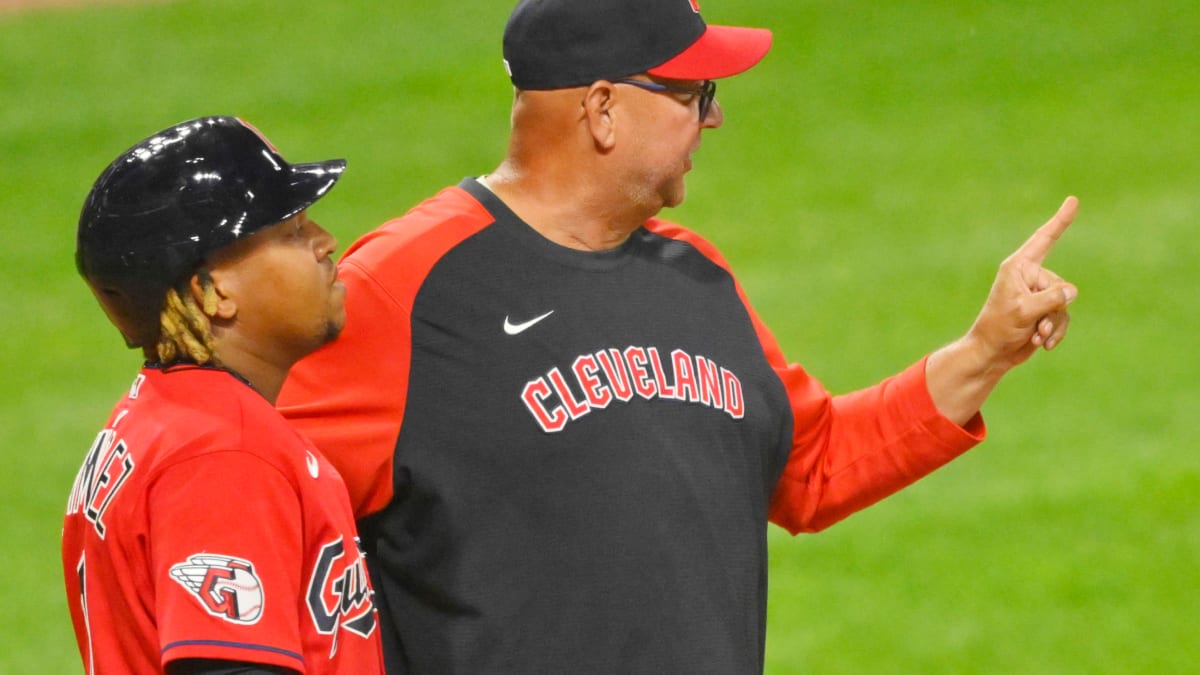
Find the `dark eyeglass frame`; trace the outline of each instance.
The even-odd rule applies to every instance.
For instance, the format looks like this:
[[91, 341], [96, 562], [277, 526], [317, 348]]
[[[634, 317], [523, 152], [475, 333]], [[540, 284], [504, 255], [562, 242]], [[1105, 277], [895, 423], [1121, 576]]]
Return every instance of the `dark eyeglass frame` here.
[[633, 85], [648, 91], [659, 93], [667, 92], [681, 94], [686, 94], [699, 97], [699, 120], [702, 124], [707, 117], [716, 94], [716, 80], [704, 80], [698, 88], [674, 86], [651, 81], [624, 78], [613, 80], [614, 83]]

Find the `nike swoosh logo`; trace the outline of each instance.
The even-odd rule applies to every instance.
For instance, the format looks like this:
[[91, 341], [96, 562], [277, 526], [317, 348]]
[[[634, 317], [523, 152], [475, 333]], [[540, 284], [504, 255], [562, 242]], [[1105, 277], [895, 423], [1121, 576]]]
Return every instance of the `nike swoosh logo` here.
[[544, 314], [522, 323], [518, 324], [511, 323], [508, 316], [505, 317], [504, 324], [504, 329], [505, 333], [511, 336], [518, 335], [554, 313], [554, 309]]
[[307, 468], [311, 476], [315, 479], [319, 477], [319, 463], [315, 456], [310, 452], [306, 452], [307, 455], [306, 460]]

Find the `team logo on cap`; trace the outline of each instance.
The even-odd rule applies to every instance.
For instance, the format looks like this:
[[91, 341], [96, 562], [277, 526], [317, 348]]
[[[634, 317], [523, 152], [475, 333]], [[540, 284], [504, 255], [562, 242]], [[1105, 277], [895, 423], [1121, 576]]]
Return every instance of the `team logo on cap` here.
[[214, 554], [203, 553], [190, 556], [186, 562], [174, 565], [170, 570], [170, 576], [198, 599], [209, 614], [237, 624], [255, 624], [262, 615], [264, 598], [262, 585], [250, 561]]

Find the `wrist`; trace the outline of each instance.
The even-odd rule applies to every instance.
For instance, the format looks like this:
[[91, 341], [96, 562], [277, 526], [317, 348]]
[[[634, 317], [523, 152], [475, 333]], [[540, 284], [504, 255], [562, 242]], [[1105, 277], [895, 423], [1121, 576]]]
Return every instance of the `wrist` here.
[[1002, 357], [1000, 352], [973, 331], [969, 331], [967, 334], [937, 351], [945, 353], [941, 357], [953, 364], [960, 377], [981, 380], [998, 382], [1012, 368], [1012, 364], [1006, 359]]
[[926, 362], [926, 381], [929, 393], [936, 407], [942, 415], [960, 425], [965, 424], [979, 412], [985, 400], [1010, 367], [994, 357], [994, 351], [976, 337], [969, 334], [930, 354]]

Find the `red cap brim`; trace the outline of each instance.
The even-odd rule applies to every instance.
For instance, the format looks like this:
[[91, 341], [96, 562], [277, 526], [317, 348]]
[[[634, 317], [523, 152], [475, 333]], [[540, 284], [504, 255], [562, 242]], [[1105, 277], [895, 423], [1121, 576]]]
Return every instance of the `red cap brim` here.
[[772, 32], [766, 29], [709, 25], [699, 39], [678, 55], [666, 62], [647, 71], [651, 75], [670, 79], [689, 80], [708, 80], [732, 76], [751, 68], [764, 58], [772, 43]]

